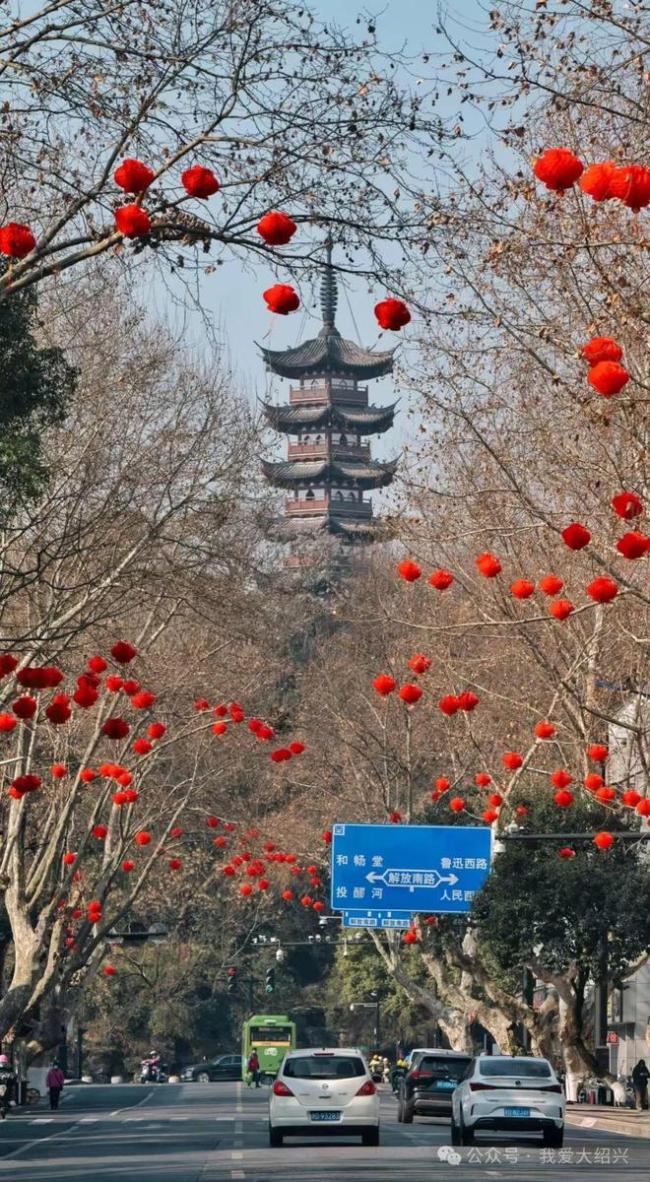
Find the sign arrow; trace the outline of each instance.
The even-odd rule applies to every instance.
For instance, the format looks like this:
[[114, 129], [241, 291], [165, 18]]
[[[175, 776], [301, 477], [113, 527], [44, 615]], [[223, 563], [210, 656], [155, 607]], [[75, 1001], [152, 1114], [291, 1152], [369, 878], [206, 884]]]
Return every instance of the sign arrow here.
[[[443, 876], [436, 870], [413, 870], [388, 868], [382, 874], [372, 871], [366, 875], [366, 880], [372, 883], [382, 882], [388, 887], [407, 888], [411, 890], [419, 888], [436, 888], [442, 884], [447, 883], [453, 886], [459, 881], [458, 877], [453, 873]], [[397, 881], [388, 881], [386, 877], [393, 875], [398, 876]], [[416, 874], [420, 881], [414, 881]]]

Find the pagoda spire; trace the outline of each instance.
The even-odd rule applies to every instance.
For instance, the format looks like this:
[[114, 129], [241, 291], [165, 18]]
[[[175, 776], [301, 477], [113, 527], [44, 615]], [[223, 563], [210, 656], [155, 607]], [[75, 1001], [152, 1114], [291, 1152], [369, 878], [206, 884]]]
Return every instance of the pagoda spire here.
[[334, 329], [338, 297], [336, 277], [332, 261], [332, 254], [333, 246], [332, 239], [328, 237], [325, 242], [326, 252], [326, 257], [321, 284], [321, 292], [320, 297], [323, 325], [326, 330]]

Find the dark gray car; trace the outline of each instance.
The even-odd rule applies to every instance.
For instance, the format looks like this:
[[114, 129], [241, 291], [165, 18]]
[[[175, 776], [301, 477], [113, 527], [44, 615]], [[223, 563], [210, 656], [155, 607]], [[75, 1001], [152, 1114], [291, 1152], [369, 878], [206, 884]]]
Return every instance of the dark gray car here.
[[227, 1054], [218, 1056], [213, 1060], [185, 1068], [182, 1074], [183, 1081], [195, 1081], [203, 1083], [214, 1082], [221, 1080], [242, 1080], [242, 1060], [240, 1054]]

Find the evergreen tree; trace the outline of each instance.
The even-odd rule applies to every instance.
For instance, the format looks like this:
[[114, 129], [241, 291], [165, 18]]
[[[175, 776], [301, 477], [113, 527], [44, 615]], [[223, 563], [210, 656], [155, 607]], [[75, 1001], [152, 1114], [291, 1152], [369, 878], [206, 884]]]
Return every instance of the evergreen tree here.
[[4, 514], [39, 492], [47, 478], [48, 464], [42, 449], [42, 434], [49, 427], [64, 420], [67, 403], [75, 392], [77, 372], [66, 360], [60, 347], [41, 347], [35, 334], [38, 326], [36, 296], [29, 291], [15, 296], [0, 307], [0, 492]]

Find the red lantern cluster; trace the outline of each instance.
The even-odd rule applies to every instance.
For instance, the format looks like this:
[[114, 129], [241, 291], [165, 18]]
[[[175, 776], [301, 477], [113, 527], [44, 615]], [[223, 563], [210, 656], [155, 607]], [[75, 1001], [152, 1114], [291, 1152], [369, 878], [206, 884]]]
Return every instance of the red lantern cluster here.
[[571, 151], [565, 148], [552, 148], [547, 150], [534, 162], [533, 171], [535, 175], [549, 190], [561, 193], [572, 187], [582, 175], [584, 170], [584, 165]]
[[0, 253], [10, 258], [20, 260], [27, 256], [36, 247], [36, 239], [30, 227], [21, 223], [9, 222], [0, 228]]

